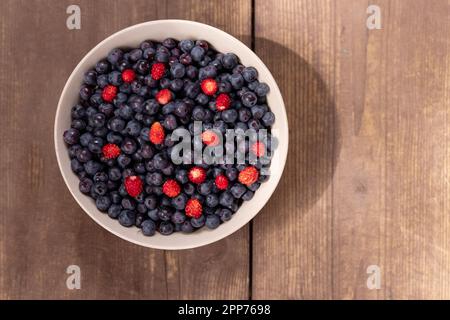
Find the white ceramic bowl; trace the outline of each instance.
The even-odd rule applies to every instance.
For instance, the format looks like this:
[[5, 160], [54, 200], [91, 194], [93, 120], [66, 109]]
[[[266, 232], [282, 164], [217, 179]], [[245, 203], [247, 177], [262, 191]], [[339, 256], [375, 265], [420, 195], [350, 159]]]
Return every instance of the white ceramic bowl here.
[[[250, 221], [263, 207], [274, 191], [282, 175], [286, 160], [288, 148], [288, 123], [284, 103], [279, 89], [269, 70], [253, 51], [237, 39], [223, 31], [205, 24], [182, 20], [158, 20], [135, 25], [122, 30], [110, 36], [101, 42], [86, 55], [76, 67], [69, 78], [62, 92], [57, 109], [54, 130], [54, 137], [57, 159], [64, 181], [75, 199], [88, 215], [105, 229], [126, 240], [147, 247], [172, 250], [194, 248], [217, 241], [233, 233]], [[79, 179], [71, 170], [67, 148], [62, 137], [65, 130], [70, 127], [70, 114], [72, 106], [77, 103], [79, 90], [85, 72], [94, 66], [97, 61], [106, 57], [109, 51], [116, 47], [125, 47], [138, 46], [140, 42], [147, 39], [160, 41], [168, 37], [179, 39], [205, 39], [219, 52], [234, 52], [245, 66], [253, 66], [259, 71], [259, 80], [269, 85], [268, 103], [277, 118], [272, 130], [279, 143], [272, 161], [270, 179], [259, 188], [252, 200], [244, 203], [229, 222], [224, 223], [214, 230], [208, 230], [204, 228], [191, 234], [175, 233], [169, 236], [163, 236], [158, 233], [152, 237], [145, 237], [137, 227], [126, 228], [97, 209], [93, 200], [80, 192], [78, 187]]]

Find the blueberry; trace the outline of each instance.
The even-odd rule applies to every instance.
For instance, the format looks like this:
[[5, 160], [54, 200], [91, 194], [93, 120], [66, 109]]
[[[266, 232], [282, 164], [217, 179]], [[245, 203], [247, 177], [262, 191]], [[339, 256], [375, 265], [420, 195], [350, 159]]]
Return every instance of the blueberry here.
[[84, 118], [86, 113], [86, 109], [82, 106], [78, 104], [71, 109], [71, 115], [72, 119], [82, 119]]
[[243, 185], [239, 183], [235, 183], [231, 188], [230, 191], [233, 196], [233, 197], [237, 198], [241, 198], [247, 190], [247, 188]]
[[205, 202], [207, 206], [212, 208], [216, 207], [219, 203], [219, 200], [217, 195], [212, 193], [208, 195], [207, 194]]
[[111, 200], [113, 204], [120, 204], [121, 202], [122, 197], [120, 196], [119, 192], [114, 190], [115, 191], [111, 191], [110, 194]]
[[73, 128], [69, 128], [71, 129], [66, 130], [63, 135], [63, 138], [66, 143], [70, 145], [73, 145], [79, 142], [80, 136], [80, 134], [78, 130]]
[[260, 125], [261, 127], [259, 120], [255, 119], [252, 119], [248, 121], [248, 123], [249, 129], [253, 129], [256, 130], [260, 129]]
[[181, 226], [181, 232], [186, 233], [192, 233], [194, 230], [192, 225], [190, 221], [185, 221]]
[[122, 199], [121, 204], [124, 209], [130, 210], [134, 210], [136, 208], [136, 204], [134, 200], [128, 197], [126, 197]]
[[246, 191], [242, 197], [242, 198], [244, 201], [248, 201], [252, 199], [254, 195], [254, 192], [253, 192], [249, 190], [247, 191]]
[[117, 219], [117, 218], [121, 212], [122, 208], [120, 205], [116, 204], [113, 204], [109, 207], [108, 211], [108, 215], [110, 218]]
[[242, 130], [244, 133], [247, 129], [248, 131], [248, 125], [246, 123], [242, 122], [239, 122], [235, 123], [235, 130]]
[[185, 117], [188, 113], [189, 109], [186, 103], [181, 101], [175, 104], [176, 106], [174, 112], [175, 115], [179, 117]]
[[151, 220], [146, 220], [141, 223], [141, 225], [142, 233], [146, 236], [152, 236], [154, 235], [156, 230], [156, 226], [154, 222]]
[[109, 83], [110, 83], [115, 86], [120, 86], [123, 82], [121, 74], [121, 72], [117, 71], [112, 71], [112, 72], [108, 74], [108, 79]]
[[204, 105], [208, 104], [209, 100], [209, 97], [206, 95], [202, 93], [200, 93], [200, 95], [199, 93], [195, 99], [196, 102], [202, 105]]
[[189, 52], [193, 49], [194, 45], [194, 42], [191, 40], [182, 40], [179, 43], [179, 45], [180, 49], [184, 52]]
[[119, 60], [121, 60], [123, 57], [123, 52], [121, 49], [117, 48], [115, 48], [110, 51], [107, 57], [107, 60], [112, 64], [117, 64]]
[[212, 181], [207, 181], [199, 185], [198, 190], [201, 195], [208, 195], [211, 191], [213, 187], [213, 185]]
[[160, 79], [160, 83], [159, 81], [160, 87], [161, 89], [165, 89], [170, 87], [171, 81], [169, 78], [164, 78]]
[[121, 149], [125, 154], [130, 155], [131, 155], [136, 152], [137, 148], [137, 144], [136, 144], [135, 140], [134, 140], [130, 138], [125, 138], [122, 143], [121, 148]]
[[151, 60], [154, 58], [156, 51], [153, 47], [149, 47], [143, 50], [143, 54], [142, 56], [144, 59]]
[[171, 220], [174, 224], [182, 224], [186, 219], [186, 215], [182, 212], [181, 211], [177, 211], [172, 215]]
[[200, 87], [198, 83], [188, 82], [184, 84], [184, 92], [186, 96], [192, 99], [194, 99], [200, 92]]
[[233, 69], [238, 63], [238, 59], [236, 55], [232, 53], [228, 53], [224, 54], [221, 61], [224, 68], [229, 69]]
[[186, 73], [187, 77], [191, 79], [195, 79], [196, 78], [198, 74], [198, 70], [195, 66], [189, 65], [186, 68]]
[[[226, 80], [218, 83], [218, 92], [221, 93], [227, 93], [231, 92], [232, 88], [232, 86], [230, 82]], [[215, 106], [214, 104], [214, 108], [215, 110]]]
[[151, 220], [152, 219], [154, 221], [159, 221], [158, 209], [151, 209], [153, 210], [149, 210], [147, 214]]
[[131, 158], [124, 154], [122, 154], [117, 158], [117, 162], [120, 167], [124, 168], [128, 166], [131, 162]]
[[92, 125], [96, 128], [98, 128], [104, 126], [105, 122], [106, 119], [105, 114], [101, 113], [97, 113], [92, 116]]
[[101, 196], [105, 195], [107, 191], [107, 187], [105, 183], [103, 182], [98, 182], [93, 185], [93, 190], [97, 195]]
[[205, 49], [197, 45], [193, 47], [190, 53], [192, 57], [193, 60], [197, 62], [202, 61], [204, 57], [206, 52], [205, 53]]
[[158, 62], [167, 63], [169, 60], [170, 55], [169, 54], [166, 50], [166, 52], [157, 50], [159, 51], [156, 52], [155, 59]]
[[175, 63], [170, 67], [170, 71], [171, 75], [175, 78], [183, 78], [185, 74], [186, 70], [184, 65], [180, 63]]
[[127, 123], [125, 130], [129, 135], [136, 137], [139, 135], [140, 135], [141, 130], [141, 126], [139, 122], [135, 120], [132, 120]]
[[182, 90], [184, 85], [184, 81], [181, 79], [175, 79], [171, 81], [170, 85], [170, 89], [175, 92], [178, 92]]
[[126, 125], [126, 123], [123, 119], [116, 117], [112, 118], [108, 121], [108, 128], [113, 131], [116, 132], [120, 132], [124, 130]]
[[235, 90], [241, 89], [243, 87], [244, 83], [244, 79], [241, 74], [237, 73], [233, 73], [230, 77], [229, 80], [232, 86]]
[[102, 164], [93, 160], [91, 160], [84, 164], [84, 168], [87, 174], [91, 176], [92, 176], [103, 168]]
[[171, 114], [168, 114], [164, 119], [162, 124], [165, 129], [171, 130], [175, 130], [178, 126], [177, 121], [175, 116]]
[[129, 52], [129, 57], [130, 61], [135, 62], [141, 59], [143, 55], [143, 51], [140, 49], [134, 49]]
[[197, 121], [203, 121], [205, 117], [205, 109], [200, 106], [197, 106], [193, 109], [192, 114], [192, 118]]
[[228, 210], [230, 209], [223, 208], [218, 211], [218, 216], [219, 216], [221, 221], [225, 222], [230, 220], [232, 216], [232, 211]]
[[173, 207], [178, 210], [184, 210], [186, 203], [188, 199], [187, 196], [183, 193], [181, 193], [181, 194], [171, 200], [172, 204]]
[[103, 60], [101, 60], [96, 64], [95, 69], [98, 74], [103, 74], [107, 73], [110, 69], [110, 65], [107, 61]]
[[148, 173], [146, 176], [145, 180], [147, 184], [151, 185], [158, 186], [162, 185], [163, 181], [163, 177], [162, 177], [161, 173], [157, 172], [152, 172], [154, 173]]
[[202, 80], [206, 79], [207, 78], [215, 78], [217, 75], [217, 69], [215, 66], [211, 65], [208, 65], [204, 67], [199, 69], [199, 79]]
[[129, 105], [125, 104], [121, 104], [119, 108], [119, 115], [122, 119], [127, 120], [133, 119], [132, 118], [134, 113], [132, 108]]
[[130, 227], [134, 225], [136, 220], [136, 213], [130, 210], [123, 210], [118, 217], [118, 220], [121, 225], [125, 227]]
[[144, 60], [139, 60], [134, 66], [134, 68], [138, 73], [143, 75], [148, 74], [148, 73], [150, 69], [150, 65], [148, 61]]
[[175, 170], [175, 168], [173, 164], [171, 163], [169, 163], [166, 167], [161, 169], [161, 171], [164, 175], [168, 176], [172, 176]]
[[251, 112], [254, 119], [260, 119], [264, 116], [265, 112], [265, 108], [262, 106], [260, 105], [256, 105], [251, 108]]
[[189, 181], [188, 178], [187, 170], [181, 169], [177, 170], [175, 176], [176, 180], [183, 184], [187, 183]]
[[242, 75], [246, 82], [250, 83], [254, 81], [258, 78], [258, 74], [257, 70], [253, 67], [245, 67], [242, 71]]
[[211, 61], [211, 58], [209, 56], [205, 56], [199, 63], [198, 61], [198, 65], [202, 67], [204, 67], [208, 65]]
[[104, 144], [103, 139], [99, 137], [93, 137], [90, 141], [88, 145], [88, 148], [90, 152], [94, 153], [99, 154], [102, 152], [102, 148]]
[[204, 215], [202, 215], [198, 218], [192, 218], [191, 221], [192, 226], [196, 228], [200, 228], [204, 226], [206, 220]]
[[121, 144], [123, 140], [122, 136], [114, 132], [109, 132], [106, 137], [106, 139], [109, 143], [116, 144]]
[[97, 76], [97, 84], [100, 88], [104, 88], [105, 87], [109, 84], [108, 80], [108, 76], [105, 74], [101, 74]]
[[226, 191], [222, 193], [219, 198], [219, 203], [223, 206], [229, 208], [231, 207], [234, 201], [234, 197], [233, 196], [229, 191]]
[[105, 212], [108, 210], [111, 205], [111, 201], [109, 197], [107, 196], [101, 196], [96, 199], [96, 206], [100, 211]]
[[101, 171], [102, 172], [98, 172], [94, 175], [93, 180], [95, 183], [100, 182], [107, 182], [109, 178], [108, 179], [108, 175], [105, 172]]
[[108, 103], [101, 103], [98, 108], [98, 110], [106, 116], [108, 117], [113, 115], [114, 111], [114, 106], [112, 104]]
[[254, 91], [255, 92], [257, 96], [261, 97], [265, 96], [269, 93], [270, 89], [268, 85], [265, 83], [259, 83], [256, 87]]
[[159, 104], [156, 100], [152, 99], [145, 101], [143, 105], [144, 111], [146, 114], [150, 115], [154, 115], [158, 113], [160, 109], [160, 105]]
[[113, 168], [109, 168], [108, 172], [108, 176], [111, 181], [117, 181], [121, 179], [121, 173], [120, 169], [116, 167], [111, 167]]
[[169, 221], [174, 213], [174, 212], [173, 208], [166, 206], [161, 206], [158, 210], [158, 214], [159, 218], [163, 221]]
[[158, 199], [153, 195], [148, 195], [145, 199], [144, 201], [144, 205], [150, 210], [152, 210], [156, 208], [157, 207]]
[[93, 185], [93, 181], [91, 179], [87, 178], [82, 178], [84, 179], [80, 179], [79, 186], [80, 193], [81, 192], [85, 194], [89, 194]]
[[216, 229], [220, 224], [220, 219], [217, 215], [211, 214], [206, 217], [206, 222], [205, 224], [207, 228], [212, 229]]
[[242, 102], [244, 106], [249, 107], [250, 107], [254, 106], [257, 102], [257, 98], [256, 94], [250, 91], [246, 91], [248, 92], [243, 93], [241, 99]]
[[79, 144], [76, 144], [69, 147], [69, 156], [71, 159], [76, 157], [79, 152], [83, 149]]
[[154, 165], [155, 168], [159, 170], [166, 168], [169, 164], [169, 162], [166, 155], [162, 153], [159, 153], [155, 155], [153, 159]]
[[232, 73], [237, 73], [242, 74], [242, 73], [245, 68], [246, 67], [241, 64], [239, 64], [237, 65], [233, 68]]
[[123, 72], [125, 70], [130, 68], [131, 67], [129, 62], [126, 60], [122, 60], [120, 61], [116, 64], [116, 68], [120, 71]]
[[195, 190], [195, 186], [194, 185], [190, 183], [186, 183], [183, 188], [184, 192], [188, 195], [190, 195], [194, 194]]
[[143, 145], [140, 151], [141, 156], [145, 159], [149, 159], [153, 157], [154, 151], [153, 153], [153, 148], [149, 145], [145, 144], [147, 145]]
[[248, 190], [249, 189], [254, 192], [259, 188], [261, 184], [257, 182], [255, 183], [251, 184], [253, 185], [248, 186]]
[[159, 226], [159, 232], [163, 235], [169, 235], [173, 233], [174, 229], [174, 227], [172, 223], [164, 221], [165, 222], [161, 222], [161, 224]]
[[268, 111], [263, 116], [261, 120], [264, 125], [267, 126], [272, 126], [274, 124], [275, 120], [275, 116], [272, 112]]
[[223, 111], [221, 115], [223, 121], [224, 121], [227, 123], [232, 123], [236, 122], [236, 121], [238, 117], [238, 112], [234, 109], [230, 109]]

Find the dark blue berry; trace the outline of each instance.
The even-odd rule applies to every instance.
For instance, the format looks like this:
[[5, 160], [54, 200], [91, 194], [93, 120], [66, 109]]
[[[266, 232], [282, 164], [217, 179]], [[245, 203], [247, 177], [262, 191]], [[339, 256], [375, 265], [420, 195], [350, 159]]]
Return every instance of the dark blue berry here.
[[207, 228], [212, 229], [216, 229], [220, 224], [220, 219], [217, 215], [211, 214], [206, 217], [206, 222], [205, 224]]
[[130, 227], [134, 225], [136, 220], [136, 215], [134, 211], [128, 210], [124, 210], [119, 214], [118, 219], [119, 223], [123, 226], [126, 227]]
[[115, 48], [110, 51], [107, 57], [107, 60], [112, 64], [117, 64], [123, 57], [123, 52], [121, 49], [117, 48]]
[[258, 78], [258, 73], [255, 67], [244, 67], [242, 71], [242, 75], [246, 82], [250, 83], [254, 81]]
[[146, 220], [141, 223], [141, 227], [142, 233], [146, 236], [152, 236], [155, 234], [156, 230], [156, 224], [151, 220]]
[[228, 53], [224, 54], [221, 61], [224, 68], [229, 69], [233, 69], [238, 63], [238, 59], [236, 55], [232, 53]]
[[108, 210], [111, 204], [111, 201], [109, 197], [107, 196], [99, 196], [96, 200], [96, 206], [100, 211], [105, 212]]
[[199, 62], [204, 59], [205, 53], [206, 53], [204, 48], [201, 47], [196, 45], [196, 46], [193, 47], [190, 53], [194, 61]]
[[198, 218], [192, 218], [191, 221], [192, 226], [196, 228], [200, 228], [204, 226], [205, 224], [205, 220], [206, 220], [204, 215], [202, 215]]
[[169, 235], [173, 233], [174, 229], [174, 227], [172, 223], [167, 221], [163, 221], [159, 226], [159, 232], [163, 235]]
[[181, 232], [186, 233], [192, 233], [194, 230], [192, 225], [190, 221], [185, 221], [181, 226]]
[[275, 116], [272, 112], [268, 111], [263, 116], [261, 120], [264, 125], [267, 126], [272, 126], [274, 124], [275, 120]]
[[63, 135], [63, 138], [66, 143], [70, 145], [73, 145], [79, 142], [80, 136], [80, 134], [78, 130], [73, 128], [69, 128], [71, 129], [66, 130]]

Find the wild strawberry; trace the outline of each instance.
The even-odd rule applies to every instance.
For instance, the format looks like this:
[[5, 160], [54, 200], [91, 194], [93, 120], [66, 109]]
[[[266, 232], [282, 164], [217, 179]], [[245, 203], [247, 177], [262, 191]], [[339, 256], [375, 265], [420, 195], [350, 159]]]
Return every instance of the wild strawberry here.
[[229, 96], [225, 93], [222, 93], [218, 95], [216, 99], [216, 108], [218, 111], [222, 111], [227, 109], [230, 107], [231, 101]]
[[252, 153], [258, 157], [261, 157], [265, 155], [266, 147], [264, 143], [258, 141], [253, 144], [250, 149]]
[[248, 186], [253, 184], [254, 183], [258, 180], [259, 174], [258, 170], [254, 167], [253, 166], [249, 166], [240, 171], [238, 178], [239, 182], [241, 182], [243, 184]]
[[152, 124], [152, 125], [149, 132], [149, 137], [150, 141], [154, 144], [161, 144], [164, 142], [165, 136], [164, 128], [162, 126], [159, 122], [156, 122]]
[[181, 191], [181, 189], [179, 185], [175, 180], [171, 179], [168, 179], [163, 185], [163, 193], [168, 196], [168, 197], [173, 198], [179, 195]]
[[226, 190], [229, 184], [228, 178], [224, 175], [218, 175], [215, 179], [215, 183], [216, 187], [220, 190]]
[[127, 176], [125, 180], [125, 188], [128, 194], [132, 197], [137, 197], [143, 190], [143, 183], [139, 176]]
[[108, 85], [103, 89], [102, 93], [102, 97], [104, 101], [108, 102], [112, 102], [116, 96], [117, 94], [117, 87], [116, 87], [112, 85]]
[[110, 143], [103, 146], [102, 151], [103, 156], [107, 159], [112, 159], [116, 158], [120, 155], [121, 151], [119, 147], [115, 144]]
[[154, 80], [158, 80], [160, 79], [164, 76], [166, 69], [165, 65], [162, 63], [154, 63], [152, 66], [151, 72], [151, 76]]
[[202, 133], [202, 139], [203, 143], [209, 146], [216, 146], [219, 144], [220, 140], [218, 136], [215, 132], [211, 130], [208, 130]]
[[170, 90], [168, 89], [162, 89], [157, 93], [155, 97], [159, 104], [165, 105], [166, 104], [172, 100], [172, 94]]
[[186, 216], [194, 218], [199, 218], [202, 214], [202, 205], [198, 199], [194, 198], [190, 199], [189, 199], [186, 204], [185, 209]]
[[122, 80], [127, 83], [132, 83], [135, 78], [136, 74], [135, 74], [134, 70], [130, 69], [127, 69], [122, 72]]
[[206, 173], [204, 169], [200, 167], [194, 166], [196, 167], [191, 168], [188, 173], [188, 177], [190, 181], [196, 184], [200, 184], [204, 182], [206, 178]]
[[201, 83], [201, 88], [203, 92], [207, 95], [211, 96], [215, 94], [217, 92], [218, 88], [217, 82], [213, 79], [211, 78], [207, 78], [209, 79], [204, 79]]

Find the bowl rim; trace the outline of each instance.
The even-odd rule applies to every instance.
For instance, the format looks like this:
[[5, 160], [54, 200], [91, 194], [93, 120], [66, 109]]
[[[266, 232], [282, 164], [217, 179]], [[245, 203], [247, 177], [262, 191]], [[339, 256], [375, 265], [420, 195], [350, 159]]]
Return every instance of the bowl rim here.
[[[289, 145], [289, 131], [287, 114], [283, 98], [278, 85], [269, 69], [253, 50], [241, 41], [230, 34], [220, 29], [207, 24], [189, 20], [175, 19], [159, 19], [140, 23], [129, 26], [111, 34], [101, 41], [84, 55], [73, 70], [68, 78], [61, 92], [56, 111], [54, 123], [54, 144], [57, 161], [59, 169], [64, 181], [72, 196], [85, 213], [98, 224], [103, 228], [122, 239], [141, 246], [149, 248], [165, 250], [180, 250], [196, 248], [211, 244], [227, 237], [239, 230], [252, 220], [263, 208], [267, 203], [277, 188], [283, 173], [286, 163]], [[238, 43], [244, 48], [249, 51], [253, 59], [261, 65], [257, 67], [263, 69], [271, 83], [271, 92], [277, 92], [280, 98], [279, 105], [282, 117], [281, 121], [286, 125], [285, 135], [286, 139], [277, 149], [279, 159], [280, 173], [270, 183], [274, 185], [269, 191], [259, 208], [253, 212], [242, 218], [242, 222], [227, 232], [223, 233], [211, 233], [209, 237], [204, 241], [194, 244], [188, 242], [184, 242], [176, 246], [172, 245], [165, 246], [146, 243], [139, 241], [121, 233], [103, 224], [82, 202], [74, 192], [69, 182], [67, 174], [63, 167], [62, 161], [58, 147], [58, 142], [61, 138], [58, 133], [58, 121], [63, 108], [63, 100], [70, 88], [70, 84], [88, 58], [112, 39], [124, 33], [130, 32], [132, 30], [164, 23], [187, 24], [196, 25], [214, 32], [219, 32], [226, 38]], [[284, 147], [280, 148], [282, 144]]]

